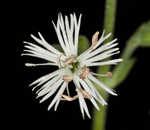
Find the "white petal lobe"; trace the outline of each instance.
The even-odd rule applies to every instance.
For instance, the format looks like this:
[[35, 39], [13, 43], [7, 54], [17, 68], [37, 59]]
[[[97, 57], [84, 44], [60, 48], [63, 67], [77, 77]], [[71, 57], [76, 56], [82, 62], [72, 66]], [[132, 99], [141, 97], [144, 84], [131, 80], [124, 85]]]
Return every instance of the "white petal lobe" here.
[[100, 86], [98, 87], [100, 87], [109, 93], [116, 96], [118, 95], [111, 90], [111, 89], [106, 86], [101, 82], [93, 76], [90, 74], [89, 73], [88, 78], [94, 82], [98, 85]]
[[48, 108], [49, 111], [51, 108], [61, 96], [67, 86], [67, 83], [65, 81], [62, 86], [60, 88], [55, 97], [52, 101]]

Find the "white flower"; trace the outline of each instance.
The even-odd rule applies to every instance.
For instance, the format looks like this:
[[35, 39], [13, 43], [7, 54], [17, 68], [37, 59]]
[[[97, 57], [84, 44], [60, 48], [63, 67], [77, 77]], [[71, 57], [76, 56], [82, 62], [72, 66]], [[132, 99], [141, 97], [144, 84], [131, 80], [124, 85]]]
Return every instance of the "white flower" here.
[[[93, 84], [94, 83], [96, 84], [107, 92], [113, 95], [118, 95], [111, 90], [111, 89], [106, 86], [99, 80], [94, 76], [101, 76], [110, 77], [112, 73], [108, 72], [107, 74], [97, 74], [90, 71], [89, 67], [95, 66], [114, 65], [123, 60], [121, 59], [117, 59], [106, 61], [101, 61], [111, 56], [119, 53], [119, 48], [115, 48], [119, 43], [115, 43], [117, 39], [103, 45], [101, 45], [103, 41], [107, 39], [111, 34], [104, 36], [104, 31], [102, 35], [99, 40], [98, 38], [99, 32], [97, 32], [93, 35], [91, 47], [80, 55], [78, 57], [78, 42], [79, 34], [81, 19], [81, 14], [78, 21], [75, 14], [70, 14], [70, 23], [66, 15], [64, 20], [61, 14], [58, 15], [58, 20], [56, 25], [52, 22], [54, 26], [59, 42], [63, 50], [63, 52], [58, 51], [46, 41], [40, 33], [38, 32], [39, 38], [32, 35], [31, 36], [39, 45], [34, 44], [30, 42], [25, 42], [25, 48], [23, 55], [30, 56], [43, 59], [48, 62], [44, 64], [38, 64], [26, 63], [26, 66], [36, 66], [45, 65], [54, 66], [58, 66], [58, 70], [41, 77], [29, 85], [33, 87], [32, 91], [39, 86], [41, 86], [36, 93], [37, 94], [37, 98], [42, 97], [40, 103], [46, 100], [51, 97], [55, 92], [56, 94], [49, 106], [48, 110], [55, 105], [55, 110], [57, 110], [58, 105], [61, 100], [68, 101], [72, 101], [79, 98], [79, 102], [81, 111], [84, 119], [84, 111], [90, 119], [91, 118], [85, 100], [85, 98], [89, 99], [93, 104], [98, 111], [99, 109], [96, 100], [103, 105], [107, 104]], [[75, 84], [77, 95], [71, 97], [69, 91], [68, 85], [71, 80]]]

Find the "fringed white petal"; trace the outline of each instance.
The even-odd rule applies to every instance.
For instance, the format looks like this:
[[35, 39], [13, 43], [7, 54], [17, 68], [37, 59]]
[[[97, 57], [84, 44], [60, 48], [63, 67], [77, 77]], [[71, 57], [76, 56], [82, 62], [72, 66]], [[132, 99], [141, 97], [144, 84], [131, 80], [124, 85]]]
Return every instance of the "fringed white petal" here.
[[[82, 105], [82, 101], [81, 97], [82, 99], [82, 94], [77, 91], [79, 98], [78, 96], [80, 108], [82, 114], [83, 120], [84, 118], [84, 110]], [[73, 81], [76, 87], [79, 88], [80, 88], [80, 85], [77, 79], [75, 78], [74, 77]]]
[[50, 80], [46, 83], [36, 92], [38, 95], [39, 96], [41, 96], [50, 91], [55, 87], [56, 83], [61, 82], [62, 78], [59, 74], [58, 76], [57, 76]]
[[81, 84], [86, 92], [87, 92], [91, 95], [90, 100], [93, 104], [98, 111], [99, 109], [99, 108], [93, 97], [93, 93], [92, 92], [89, 88], [87, 84], [81, 79], [80, 78], [78, 79]]
[[82, 60], [80, 61], [83, 61], [90, 58], [103, 52], [114, 47], [118, 45], [118, 43], [114, 43], [118, 40], [116, 39], [113, 40], [105, 44], [94, 50], [88, 49], [90, 50], [86, 52], [83, 56], [79, 56], [79, 58], [77, 58]]
[[81, 92], [79, 90], [78, 92], [80, 96], [79, 97], [81, 101], [83, 108], [85, 111], [85, 112], [90, 119], [91, 117], [89, 111], [83, 96]]
[[45, 60], [49, 62], [51, 62], [51, 60], [46, 56], [42, 55], [38, 53], [39, 54], [33, 54], [36, 53], [32, 51], [28, 51], [28, 53], [23, 53], [22, 56], [29, 56], [41, 59]]
[[[85, 112], [90, 119], [91, 117], [89, 111], [83, 96], [81, 92], [79, 90], [77, 91], [80, 99], [79, 100], [81, 112], [82, 112], [82, 107], [85, 111]], [[77, 86], [75, 87], [80, 88], [81, 88], [81, 86], [78, 80], [78, 77], [76, 76], [74, 76], [74, 80]], [[83, 113], [83, 117], [84, 119], [84, 115]]]
[[106, 53], [103, 51], [105, 51], [114, 47], [118, 45], [118, 43], [115, 43], [115, 44], [108, 46], [102, 46], [97, 49], [96, 50], [91, 52], [88, 56], [85, 57], [85, 59], [88, 59], [94, 56], [101, 54], [104, 54], [102, 52]]
[[[36, 85], [36, 86], [33, 87], [34, 90], [37, 87], [45, 83], [46, 82], [57, 75], [61, 72], [61, 70], [57, 70], [53, 72], [46, 75], [45, 75], [37, 79], [37, 80], [35, 80], [33, 83], [30, 84], [29, 86], [33, 86], [33, 85]], [[37, 85], [36, 84], [37, 84]]]
[[46, 49], [34, 44], [33, 43], [24, 41], [25, 44], [28, 44], [23, 47], [27, 48], [31, 50], [38, 51], [39, 51], [40, 54], [41, 52], [44, 53], [48, 54], [49, 55], [54, 58], [57, 58], [58, 56], [58, 55], [51, 52], [47, 50]]
[[[38, 59], [39, 58], [43, 59], [47, 61], [56, 63], [56, 58], [51, 57], [49, 54], [44, 53], [32, 50], [24, 50], [25, 53], [21, 55], [25, 55], [28, 56], [26, 55], [30, 56], [35, 55]], [[30, 54], [31, 54], [32, 55], [30, 55]]]
[[113, 60], [101, 62], [94, 62], [96, 63], [87, 64], [87, 66], [98, 66], [111, 65], [116, 65], [118, 63], [124, 61], [121, 59], [115, 59]]
[[30, 67], [43, 66], [59, 66], [55, 63], [44, 63], [38, 64], [30, 63], [26, 63], [25, 66]]
[[61, 99], [62, 98], [58, 98], [55, 105], [54, 110], [55, 111], [57, 111], [58, 106]]
[[59, 18], [57, 22], [57, 28], [53, 21], [52, 22], [55, 30], [60, 44], [66, 56], [68, 56], [68, 52], [63, 40], [61, 34], [59, 26]]
[[87, 65], [89, 63], [90, 65], [90, 63], [99, 61], [107, 58], [113, 55], [120, 53], [121, 52], [117, 50], [119, 50], [119, 48], [114, 48], [116, 49], [112, 49], [103, 53], [96, 56], [90, 58], [85, 61]]
[[80, 108], [82, 114], [83, 120], [85, 118], [84, 115], [83, 102], [84, 99], [82, 98], [84, 98], [81, 92], [77, 92], [79, 97], [77, 98], [79, 98], [79, 102]]
[[75, 36], [74, 41], [76, 53], [77, 56], [78, 52], [78, 47], [79, 33], [80, 29], [81, 19], [82, 15], [80, 15], [78, 23], [77, 24], [77, 19], [75, 13], [74, 15], [75, 29]]
[[68, 18], [69, 17], [65, 16], [65, 21], [66, 29], [66, 33], [68, 40], [69, 47], [70, 51], [70, 55], [75, 55], [75, 48], [73, 42], [73, 32], [71, 32], [71, 30], [69, 26], [69, 23]]
[[[39, 97], [45, 95], [40, 101], [41, 104], [43, 101], [47, 100], [50, 97], [53, 95], [64, 81], [61, 78], [60, 80], [53, 84], [53, 86], [51, 86], [51, 89], [48, 89], [47, 91], [43, 91], [41, 93], [39, 93], [39, 95], [38, 95]], [[43, 92], [43, 93], [42, 93]], [[45, 94], [46, 94], [46, 95]]]
[[48, 108], [49, 111], [51, 108], [57, 101], [61, 96], [67, 86], [67, 84], [68, 83], [64, 82], [58, 91], [56, 95], [52, 101]]
[[53, 21], [53, 24], [58, 37], [58, 39], [62, 48], [64, 51], [66, 55], [66, 56], [77, 55], [78, 49], [78, 43], [79, 33], [81, 21], [81, 16], [80, 14], [79, 20], [78, 22], [75, 13], [73, 16], [71, 13], [70, 18], [70, 26], [69, 28], [69, 23], [68, 18], [69, 17], [65, 16], [65, 21], [63, 18], [61, 14], [59, 14], [58, 17], [57, 26], [56, 26]]
[[[113, 34], [110, 33], [108, 34], [107, 35], [103, 37], [103, 34], [101, 37], [93, 48], [92, 50], [96, 49], [100, 44], [101, 44]], [[104, 35], [104, 32], [103, 33]]]
[[94, 87], [92, 83], [89, 79], [85, 79], [86, 82], [91, 89], [94, 94], [92, 95], [96, 95], [94, 97], [97, 101], [103, 105], [107, 105], [107, 103], [106, 102], [100, 94], [95, 87], [95, 85]]
[[44, 40], [44, 39], [40, 33], [38, 33], [40, 37], [41, 38], [43, 39], [40, 39], [31, 34], [31, 37], [38, 43], [42, 46], [44, 47], [51, 52], [53, 52], [55, 54], [60, 55], [61, 53], [57, 50]]
[[66, 49], [68, 56], [71, 56], [71, 52], [69, 43], [67, 38], [66, 29], [65, 31], [66, 24], [65, 26], [63, 18], [61, 14], [59, 14], [58, 21], [60, 29], [60, 30], [62, 33], [62, 38], [63, 38]]
[[100, 81], [90, 74], [88, 74], [88, 78], [98, 85], [100, 87], [106, 91], [107, 92], [113, 95], [117, 96], [118, 95], [114, 92], [112, 91], [114, 90], [112, 90], [105, 85]]
[[[110, 37], [111, 33], [105, 36], [104, 38], [103, 34], [104, 36], [104, 31], [101, 37], [93, 48], [94, 49], [88, 49], [88, 50], [84, 52], [79, 56], [78, 57], [77, 59], [80, 61], [84, 61], [84, 60], [94, 56], [94, 55], [98, 55], [97, 54], [109, 49], [110, 49], [116, 46], [117, 45], [119, 44], [117, 43], [113, 43], [118, 40], [116, 39], [115, 39], [99, 47], [97, 46], [101, 45], [101, 43], [109, 37]], [[115, 45], [112, 45], [113, 44]]]

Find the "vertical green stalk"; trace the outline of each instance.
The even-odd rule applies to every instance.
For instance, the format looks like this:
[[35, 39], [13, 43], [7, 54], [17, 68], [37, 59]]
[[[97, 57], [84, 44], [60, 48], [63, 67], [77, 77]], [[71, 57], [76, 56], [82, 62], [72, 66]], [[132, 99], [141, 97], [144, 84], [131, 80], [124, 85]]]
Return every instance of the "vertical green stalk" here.
[[[116, 12], [116, 8], [117, 0], [106, 0], [105, 7], [104, 25], [104, 27], [106, 34], [110, 33], [110, 32], [114, 33], [115, 17]], [[100, 105], [101, 110], [100, 111], [94, 110], [94, 117], [92, 130], [105, 130], [106, 118], [107, 111], [106, 107], [108, 106], [104, 107], [103, 106], [101, 107]], [[99, 68], [98, 67], [98, 72], [105, 73], [109, 71], [110, 67], [111, 66], [104, 66]], [[105, 100], [107, 100], [108, 96], [105, 92], [104, 95]], [[108, 41], [112, 40], [113, 36], [113, 34], [112, 36], [105, 42], [110, 42]], [[101, 81], [103, 81], [105, 80], [101, 78]]]
[[[94, 110], [94, 115], [93, 119], [94, 117], [93, 124], [93, 129], [91, 130], [105, 130], [106, 117], [107, 107], [108, 106], [103, 106], [99, 104], [100, 110], [101, 111]], [[103, 91], [102, 95], [103, 93], [103, 98], [106, 99], [107, 99], [108, 95], [108, 94]]]
[[[112, 33], [112, 34], [106, 41], [105, 39], [105, 43], [106, 43], [112, 40], [113, 38], [113, 36], [115, 25], [116, 8], [117, 0], [106, 0], [105, 5], [105, 9], [104, 20], [104, 24], [105, 34]], [[111, 66], [103, 66], [100, 68], [101, 72], [101, 73], [105, 73], [109, 71], [110, 67]], [[106, 80], [104, 79], [106, 78], [101, 78], [102, 81]]]
[[[116, 5], [117, 1], [116, 3], [117, 0], [106, 0], [105, 9], [104, 25], [104, 30], [105, 28], [106, 33], [108, 33], [112, 32], [113, 35], [114, 31], [115, 25], [114, 27], [115, 23], [115, 20], [116, 16], [115, 18], [116, 14]], [[109, 40], [112, 40], [113, 36], [111, 36]]]

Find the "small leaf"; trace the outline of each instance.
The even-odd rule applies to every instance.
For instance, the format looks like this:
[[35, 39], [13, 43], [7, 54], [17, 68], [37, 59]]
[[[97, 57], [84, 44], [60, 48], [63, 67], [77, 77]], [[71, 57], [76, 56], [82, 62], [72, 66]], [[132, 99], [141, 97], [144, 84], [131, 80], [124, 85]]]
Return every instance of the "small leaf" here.
[[113, 72], [113, 75], [111, 79], [107, 79], [105, 82], [105, 84], [112, 88], [117, 87], [117, 85], [118, 85], [124, 81], [130, 72], [134, 65], [136, 61], [136, 59], [134, 58], [130, 59], [129, 59], [122, 62], [117, 66], [116, 67]]
[[62, 48], [61, 47], [58, 43], [54, 43], [56, 44], [53, 44], [53, 47], [61, 52], [63, 52]]
[[78, 50], [78, 55], [79, 55], [83, 52], [89, 48], [89, 40], [84, 36], [82, 35], [80, 36], [79, 37]]
[[129, 38], [128, 44], [133, 44], [138, 47], [150, 47], [150, 21], [148, 22], [147, 22], [141, 25], [136, 31], [130, 39]]

